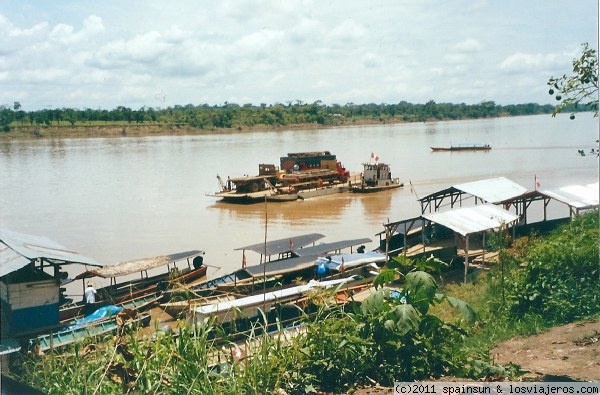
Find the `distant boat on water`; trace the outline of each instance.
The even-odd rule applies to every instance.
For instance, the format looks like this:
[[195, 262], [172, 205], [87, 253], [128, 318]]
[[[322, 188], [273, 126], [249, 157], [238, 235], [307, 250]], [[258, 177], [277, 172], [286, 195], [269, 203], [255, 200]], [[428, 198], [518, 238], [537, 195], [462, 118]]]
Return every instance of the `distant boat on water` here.
[[488, 144], [461, 144], [457, 145], [452, 145], [448, 147], [430, 147], [433, 152], [446, 151], [484, 151], [491, 150], [491, 146]]

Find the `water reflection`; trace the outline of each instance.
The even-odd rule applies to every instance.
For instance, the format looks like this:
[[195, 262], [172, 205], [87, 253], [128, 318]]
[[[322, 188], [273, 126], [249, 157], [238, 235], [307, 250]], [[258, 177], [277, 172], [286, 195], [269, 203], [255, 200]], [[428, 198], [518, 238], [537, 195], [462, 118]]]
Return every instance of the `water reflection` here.
[[219, 201], [207, 208], [218, 210], [227, 213], [228, 218], [235, 220], [262, 219], [266, 213], [270, 221], [284, 221], [294, 224], [301, 224], [327, 217], [333, 219], [341, 217], [346, 209], [351, 205], [350, 193], [344, 193], [290, 202], [276, 202], [258, 203], [249, 205], [225, 203]]

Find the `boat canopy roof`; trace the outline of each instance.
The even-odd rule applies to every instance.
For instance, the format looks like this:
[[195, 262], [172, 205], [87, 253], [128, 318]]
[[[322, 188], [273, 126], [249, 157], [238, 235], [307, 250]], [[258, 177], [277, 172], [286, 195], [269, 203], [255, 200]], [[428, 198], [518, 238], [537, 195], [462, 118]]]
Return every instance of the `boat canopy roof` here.
[[267, 256], [294, 251], [295, 249], [304, 247], [326, 236], [317, 233], [308, 234], [297, 236], [293, 236], [277, 240], [269, 241], [265, 243], [259, 243], [243, 247], [236, 248], [235, 250], [248, 250], [253, 251], [262, 255], [267, 255]]
[[0, 229], [0, 277], [18, 270], [26, 266], [36, 260], [41, 260], [52, 265], [80, 264], [100, 267], [103, 266], [93, 259], [82, 255], [46, 237], [31, 235]]
[[139, 259], [108, 265], [98, 269], [89, 270], [78, 275], [74, 279], [80, 279], [92, 277], [112, 278], [140, 272], [164, 265], [204, 254], [205, 251], [195, 250], [185, 252]]
[[597, 208], [599, 205], [599, 183], [592, 183], [594, 184], [580, 185], [572, 185], [554, 189], [542, 190], [541, 193], [579, 210]]
[[443, 212], [439, 212], [423, 215], [423, 218], [446, 227], [464, 236], [474, 233], [502, 228], [502, 226], [506, 226], [518, 220], [518, 216], [511, 213], [497, 206], [490, 204], [485, 204], [472, 207], [466, 207]]
[[343, 249], [366, 243], [373, 241], [369, 238], [360, 238], [358, 239], [352, 239], [333, 242], [327, 243], [323, 243], [313, 246], [294, 250], [294, 253], [299, 256], [316, 256]]
[[262, 275], [271, 276], [290, 273], [310, 268], [314, 265], [315, 256], [302, 256], [298, 257], [263, 263], [264, 264], [249, 266], [244, 269], [251, 277], [264, 277]]
[[351, 281], [352, 277], [332, 280], [322, 281], [312, 280], [305, 284], [293, 287], [281, 289], [275, 291], [238, 298], [217, 303], [205, 304], [194, 309], [196, 314], [207, 315], [214, 314], [220, 312], [227, 311], [233, 308], [240, 308], [251, 306], [260, 305], [260, 303], [267, 302], [297, 295], [301, 295], [309, 291], [314, 288], [327, 288], [342, 284]]
[[246, 267], [244, 270], [252, 277], [261, 277], [264, 275], [270, 276], [291, 273], [312, 267], [316, 258], [325, 254], [371, 241], [368, 237], [359, 239], [344, 240], [330, 243], [324, 243], [311, 247], [302, 248], [294, 251], [299, 256], [297, 257], [269, 262], [264, 267], [264, 264]]
[[524, 187], [504, 177], [500, 177], [464, 183], [455, 185], [449, 188], [428, 195], [419, 199], [421, 203], [450, 195], [453, 193], [466, 193], [483, 200], [488, 203], [498, 203], [506, 200], [513, 199], [527, 192], [527, 188]]

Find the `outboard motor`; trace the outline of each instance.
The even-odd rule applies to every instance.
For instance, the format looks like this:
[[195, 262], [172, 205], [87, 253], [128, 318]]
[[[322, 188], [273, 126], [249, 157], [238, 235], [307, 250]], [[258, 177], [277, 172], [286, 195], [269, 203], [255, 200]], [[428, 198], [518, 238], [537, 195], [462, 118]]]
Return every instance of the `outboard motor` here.
[[195, 256], [193, 260], [193, 265], [195, 269], [199, 269], [203, 264], [203, 257], [201, 256]]

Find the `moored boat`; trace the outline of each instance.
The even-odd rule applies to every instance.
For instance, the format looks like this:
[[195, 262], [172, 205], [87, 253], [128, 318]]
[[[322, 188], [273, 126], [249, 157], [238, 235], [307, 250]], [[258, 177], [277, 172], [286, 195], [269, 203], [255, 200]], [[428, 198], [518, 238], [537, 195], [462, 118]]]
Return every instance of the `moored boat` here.
[[270, 164], [259, 164], [259, 175], [234, 178], [227, 178], [226, 182], [217, 176], [221, 190], [212, 196], [221, 198], [223, 202], [248, 204], [267, 201], [276, 202], [284, 202], [348, 191], [349, 187], [347, 184], [350, 174], [337, 159], [335, 155], [327, 151], [289, 153], [284, 157], [280, 157], [280, 167]]
[[352, 192], [359, 193], [367, 193], [383, 191], [403, 187], [404, 184], [400, 182], [399, 178], [392, 178], [390, 167], [388, 164], [382, 163], [363, 163], [363, 172], [361, 175], [360, 183], [352, 185]]
[[457, 145], [452, 145], [448, 147], [430, 147], [433, 152], [446, 151], [486, 151], [491, 149], [491, 146], [488, 144], [461, 144]]
[[203, 305], [193, 309], [191, 320], [197, 324], [203, 325], [212, 318], [217, 323], [221, 324], [233, 321], [242, 318], [251, 318], [259, 315], [261, 311], [268, 312], [273, 305], [291, 302], [302, 297], [311, 290], [317, 288], [327, 288], [335, 286], [351, 281], [351, 278], [339, 279], [319, 282], [312, 280], [305, 284], [264, 293], [235, 299], [223, 302]]
[[30, 340], [30, 347], [35, 347], [42, 352], [51, 349], [58, 349], [90, 337], [113, 333], [121, 328], [133, 326], [145, 326], [149, 324], [151, 317], [148, 313], [137, 314], [135, 311], [130, 311], [122, 310], [119, 314], [100, 320], [91, 322], [86, 325], [82, 325], [74, 326], [50, 333], [39, 336]]
[[[207, 268], [203, 263], [204, 252], [199, 249], [180, 253], [140, 259], [105, 266], [101, 268], [86, 271], [74, 278], [85, 280], [95, 277], [110, 279], [111, 285], [97, 289], [100, 299], [91, 306], [86, 306], [83, 301], [64, 305], [60, 307], [59, 314], [60, 321], [68, 320], [84, 314], [84, 309], [91, 310], [110, 304], [122, 304], [137, 298], [159, 293], [177, 285], [196, 282], [206, 276]], [[164, 272], [153, 276], [148, 276], [148, 271], [164, 265], [168, 269]], [[134, 274], [139, 272], [142, 278], [118, 282], [117, 279]], [[175, 264], [180, 261], [186, 261], [187, 267], [181, 269]]]

